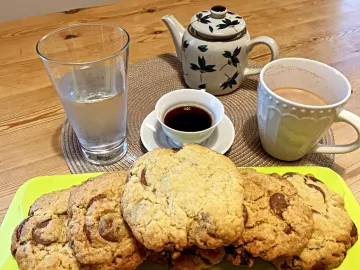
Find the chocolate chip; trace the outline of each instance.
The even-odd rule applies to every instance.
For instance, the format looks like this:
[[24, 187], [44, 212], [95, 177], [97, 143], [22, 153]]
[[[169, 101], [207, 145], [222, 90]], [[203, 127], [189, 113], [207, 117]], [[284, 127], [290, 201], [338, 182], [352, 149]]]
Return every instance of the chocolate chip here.
[[298, 174], [294, 172], [288, 172], [284, 174], [283, 177], [288, 178], [289, 177], [291, 177]]
[[313, 209], [312, 208], [312, 213], [319, 214], [320, 214], [317, 210]]
[[325, 264], [321, 262], [317, 262], [311, 269], [312, 270], [326, 270], [327, 268]]
[[246, 225], [248, 218], [248, 213], [247, 209], [245, 205], [243, 205], [243, 211], [244, 225]]
[[352, 237], [357, 237], [358, 233], [357, 228], [354, 222], [352, 228], [350, 235]]
[[206, 265], [207, 265], [211, 266], [212, 264], [210, 260], [204, 257], [199, 254], [198, 255], [200, 258], [205, 264]]
[[322, 181], [318, 179], [314, 176], [310, 174], [307, 174], [306, 177], [311, 180], [315, 182], [324, 183]]
[[93, 202], [106, 198], [106, 195], [104, 194], [100, 194], [96, 196], [90, 199], [90, 200], [87, 207], [88, 209], [92, 204]]
[[28, 211], [28, 216], [32, 216], [33, 214], [31, 207], [32, 209], [32, 205], [31, 205]]
[[325, 202], [325, 193], [321, 188], [317, 186], [312, 184], [307, 184], [306, 182], [307, 186], [308, 186], [317, 190], [322, 193], [322, 195]]
[[269, 202], [270, 204], [271, 209], [276, 213], [274, 214], [280, 215], [286, 210], [289, 205], [284, 194], [278, 193], [274, 193], [270, 198]]
[[43, 221], [37, 224], [36, 223], [36, 228], [42, 229], [40, 228], [45, 228], [51, 220], [52, 219], [47, 219]]
[[288, 235], [291, 234], [292, 230], [290, 226], [287, 225], [283, 231], [284, 233]]
[[40, 244], [47, 245], [48, 245], [54, 242], [52, 241], [48, 241], [43, 239], [42, 237], [43, 233], [42, 234], [41, 229], [46, 227], [49, 223], [51, 220], [52, 219], [47, 219], [43, 221], [35, 225], [35, 226], [32, 231], [32, 237], [34, 241]]
[[12, 255], [15, 257], [17, 249], [18, 248], [15, 248], [11, 250]]
[[[29, 218], [24, 219], [16, 228], [14, 232], [15, 236], [17, 241], [19, 241], [22, 233], [23, 228], [29, 219], [31, 217], [27, 217]], [[17, 249], [19, 246], [16, 244], [12, 244], [11, 247], [11, 252], [13, 256], [15, 256]], [[22, 244], [21, 242], [20, 245]]]
[[146, 168], [144, 168], [141, 173], [140, 181], [143, 185], [147, 186], [146, 175]]
[[113, 218], [109, 215], [101, 218], [99, 222], [99, 234], [106, 240], [112, 242], [119, 242], [118, 229], [119, 229], [118, 226], [114, 226], [114, 222]]
[[22, 230], [24, 226], [29, 219], [29, 217], [25, 219], [17, 226], [16, 231], [16, 238], [18, 242], [21, 236]]

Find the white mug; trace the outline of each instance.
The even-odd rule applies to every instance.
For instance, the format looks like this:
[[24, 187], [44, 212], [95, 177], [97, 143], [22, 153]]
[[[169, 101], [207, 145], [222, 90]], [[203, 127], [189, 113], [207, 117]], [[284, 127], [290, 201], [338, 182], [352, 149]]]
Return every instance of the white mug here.
[[[201, 143], [210, 137], [210, 136], [218, 125], [222, 120], [224, 116], [224, 108], [219, 99], [203, 90], [185, 89], [180, 89], [168, 93], [162, 96], [156, 103], [155, 108], [157, 119], [160, 123], [166, 135], [173, 140], [176, 145], [181, 146], [185, 143]], [[213, 123], [210, 128], [196, 132], [186, 132], [173, 129], [164, 124], [164, 119], [166, 114], [170, 109], [180, 105], [184, 105], [186, 104], [193, 104], [198, 105], [209, 111], [213, 118]]]
[[[278, 159], [289, 161], [300, 159], [306, 154], [310, 152], [316, 153], [333, 154], [352, 152], [360, 147], [360, 117], [342, 108], [351, 95], [351, 86], [345, 76], [335, 69], [325, 64], [313, 60], [297, 58], [282, 58], [269, 63], [263, 68], [260, 74], [257, 96], [257, 115], [258, 125], [261, 142], [266, 152]], [[354, 127], [358, 135], [357, 141], [344, 145], [334, 145], [328, 146], [318, 143], [334, 122], [346, 122]], [[324, 106], [313, 106], [300, 104], [285, 99], [271, 91], [282, 87], [292, 87], [305, 89], [314, 93], [323, 98], [328, 105]]]

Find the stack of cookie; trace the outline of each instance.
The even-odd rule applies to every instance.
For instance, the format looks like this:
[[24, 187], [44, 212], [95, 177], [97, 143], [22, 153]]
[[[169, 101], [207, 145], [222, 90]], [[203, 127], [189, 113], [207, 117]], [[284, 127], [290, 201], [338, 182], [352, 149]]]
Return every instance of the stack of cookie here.
[[262, 174], [250, 169], [239, 169], [227, 158], [199, 145], [189, 144], [180, 150], [166, 149], [157, 149], [146, 154], [137, 160], [129, 172], [107, 173], [89, 180], [78, 186], [44, 195], [30, 207], [29, 216], [14, 231], [11, 249], [21, 269], [135, 269], [146, 259], [165, 264], [171, 269], [191, 270], [206, 269], [221, 262], [225, 257], [236, 265], [254, 265], [254, 259], [258, 257], [272, 262], [277, 269], [327, 270], [339, 266], [345, 257], [346, 252], [357, 239], [357, 230], [346, 211], [341, 197], [327, 188], [324, 184], [312, 176], [288, 173], [283, 176]]
[[133, 236], [129, 228], [122, 218], [120, 207], [120, 197], [123, 191], [127, 176], [127, 172], [109, 173], [90, 179], [82, 184], [69, 189], [51, 193], [44, 195], [34, 202], [29, 211], [29, 217], [22, 222], [15, 230], [12, 237], [11, 251], [18, 263], [20, 269], [35, 269], [40, 270], [44, 269], [73, 270], [123, 269], [127, 270], [134, 269], [143, 262], [146, 252]]
[[169, 265], [176, 269], [204, 269], [220, 262], [225, 253], [224, 248], [240, 238], [244, 230], [243, 203], [244, 190], [242, 178], [234, 164], [226, 157], [201, 146], [194, 145], [187, 145], [179, 151], [170, 149], [157, 149], [142, 156], [135, 163], [132, 169], [121, 200], [122, 212], [124, 217], [135, 236], [146, 248], [153, 251], [159, 260], [167, 261]]
[[276, 269], [315, 270], [326, 270], [338, 267], [344, 259], [347, 251], [356, 241], [358, 237], [357, 230], [344, 207], [344, 201], [340, 196], [326, 187], [322, 182], [311, 175], [304, 175], [293, 173], [287, 173], [282, 176], [276, 174], [266, 175], [250, 169], [239, 169], [243, 179], [245, 189], [244, 206], [247, 210], [247, 216], [243, 236], [226, 249], [226, 257], [235, 264], [246, 264], [253, 265], [253, 257], [259, 257], [265, 260], [272, 261]]

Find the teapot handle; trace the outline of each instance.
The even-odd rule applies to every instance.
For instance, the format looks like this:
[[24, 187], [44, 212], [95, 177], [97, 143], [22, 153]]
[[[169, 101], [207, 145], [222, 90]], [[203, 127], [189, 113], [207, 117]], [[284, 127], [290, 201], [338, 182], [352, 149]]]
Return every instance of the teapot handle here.
[[[246, 49], [247, 55], [256, 45], [263, 44], [267, 46], [268, 46], [271, 52], [271, 61], [272, 61], [278, 58], [278, 46], [275, 41], [271, 38], [266, 36], [259, 36], [254, 39], [250, 40], [247, 45]], [[250, 68], [246, 67], [244, 71], [244, 76], [246, 77], [252, 75], [259, 74], [262, 68]]]

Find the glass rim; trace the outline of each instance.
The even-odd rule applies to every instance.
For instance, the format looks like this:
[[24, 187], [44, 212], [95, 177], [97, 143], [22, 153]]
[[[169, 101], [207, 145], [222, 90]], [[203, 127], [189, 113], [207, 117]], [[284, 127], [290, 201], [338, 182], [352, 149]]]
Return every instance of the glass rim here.
[[[129, 47], [130, 39], [128, 32], [124, 29], [118, 26], [113, 24], [103, 23], [80, 23], [78, 24], [74, 24], [68, 25], [64, 27], [58, 28], [48, 33], [39, 40], [36, 45], [36, 51], [39, 56], [44, 62], [48, 62], [65, 65], [85, 65], [100, 62], [106, 60], [107, 60], [116, 56]], [[47, 57], [40, 51], [39, 47], [45, 39], [54, 34], [61, 31], [75, 27], [79, 27], [80, 26], [105, 26], [109, 27], [114, 28], [126, 34], [127, 40], [126, 44], [114, 53], [110, 55], [96, 60], [77, 63], [79, 62], [65, 62], [54, 60], [51, 59]]]

